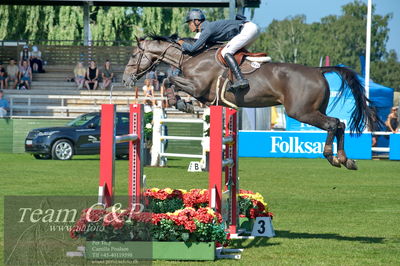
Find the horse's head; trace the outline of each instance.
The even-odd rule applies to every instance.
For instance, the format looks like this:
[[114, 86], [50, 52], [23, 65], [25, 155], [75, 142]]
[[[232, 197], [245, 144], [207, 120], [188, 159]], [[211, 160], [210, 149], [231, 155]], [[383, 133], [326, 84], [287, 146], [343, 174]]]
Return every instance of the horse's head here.
[[[136, 38], [137, 42], [137, 47], [134, 49], [129, 61], [124, 71], [123, 77], [123, 81], [124, 85], [128, 86], [132, 85], [156, 65], [161, 61], [166, 61], [167, 63], [171, 63], [171, 58], [174, 58], [176, 56], [168, 56], [168, 52], [176, 55], [177, 48], [182, 56], [182, 53], [179, 47], [171, 37], [152, 36], [153, 40], [148, 40], [140, 39]], [[175, 47], [174, 51], [172, 51], [171, 47]]]

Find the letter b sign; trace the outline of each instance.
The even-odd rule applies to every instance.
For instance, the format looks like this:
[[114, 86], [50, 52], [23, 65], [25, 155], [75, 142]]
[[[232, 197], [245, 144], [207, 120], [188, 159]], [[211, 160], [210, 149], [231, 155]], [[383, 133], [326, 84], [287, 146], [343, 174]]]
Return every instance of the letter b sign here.
[[200, 162], [197, 162], [194, 161], [190, 162], [188, 169], [188, 172], [202, 172], [202, 170]]

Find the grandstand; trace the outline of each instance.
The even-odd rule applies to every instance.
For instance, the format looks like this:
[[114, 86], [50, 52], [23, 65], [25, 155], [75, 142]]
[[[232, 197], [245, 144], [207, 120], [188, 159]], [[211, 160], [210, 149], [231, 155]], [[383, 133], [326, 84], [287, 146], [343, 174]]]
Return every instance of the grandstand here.
[[[127, 104], [143, 100], [141, 87], [143, 86], [143, 77], [136, 85], [139, 89], [138, 100], [134, 88], [128, 88], [121, 84], [124, 67], [129, 60], [132, 49], [132, 46], [96, 46], [64, 45], [67, 41], [60, 41], [63, 45], [57, 43], [54, 45], [37, 45], [36, 42], [31, 45], [36, 45], [42, 53], [42, 58], [46, 63], [45, 67], [46, 73], [33, 73], [32, 90], [10, 90], [5, 91], [6, 97], [9, 101], [11, 106], [9, 115], [13, 117], [29, 116], [42, 117], [75, 117], [80, 114], [99, 110], [101, 104], [110, 102], [111, 91], [98, 90], [90, 91], [84, 89], [78, 90], [74, 82], [69, 81], [73, 76], [73, 70], [77, 62], [81, 61], [86, 63], [91, 60], [96, 60], [100, 72], [103, 64], [107, 59], [111, 61], [115, 77], [113, 84], [112, 97], [112, 102], [120, 106], [127, 106]], [[10, 42], [2, 41], [0, 44], [0, 60], [7, 64], [10, 58], [19, 59], [19, 53], [27, 42]], [[172, 115], [184, 115], [184, 114], [172, 108], [168, 108], [168, 112]], [[166, 72], [168, 66], [160, 64], [156, 70]], [[161, 97], [160, 92], [157, 90], [155, 97]]]

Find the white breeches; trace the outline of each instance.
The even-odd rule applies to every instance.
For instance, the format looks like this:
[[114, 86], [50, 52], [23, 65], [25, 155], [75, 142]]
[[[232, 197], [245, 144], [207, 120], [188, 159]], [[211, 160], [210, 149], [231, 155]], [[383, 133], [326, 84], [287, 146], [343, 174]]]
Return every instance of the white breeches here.
[[251, 22], [248, 22], [244, 24], [242, 29], [240, 33], [230, 40], [221, 52], [222, 56], [225, 56], [226, 53], [234, 54], [240, 49], [250, 45], [257, 38], [260, 33], [260, 29], [259, 28], [255, 23]]

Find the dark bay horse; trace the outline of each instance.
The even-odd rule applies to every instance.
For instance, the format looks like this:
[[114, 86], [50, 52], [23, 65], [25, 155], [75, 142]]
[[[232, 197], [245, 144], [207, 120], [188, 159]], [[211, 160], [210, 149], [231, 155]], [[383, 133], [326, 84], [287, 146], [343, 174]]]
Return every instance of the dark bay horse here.
[[[336, 72], [342, 78], [342, 85], [340, 89], [338, 98], [348, 92], [345, 88], [349, 88], [355, 99], [355, 106], [351, 114], [350, 131], [360, 134], [366, 125], [373, 125], [377, 120], [374, 109], [368, 105], [369, 100], [366, 98], [364, 88], [360, 83], [354, 71], [344, 67], [310, 67], [296, 64], [282, 63], [266, 63], [261, 65], [259, 69], [245, 76], [249, 81], [250, 89], [239, 91], [236, 95], [227, 91], [223, 96], [226, 101], [238, 107], [265, 107], [283, 104], [289, 117], [319, 128], [328, 132], [323, 154], [331, 165], [338, 167], [342, 164], [349, 169], [356, 170], [357, 167], [354, 160], [348, 159], [344, 150], [344, 140], [345, 124], [337, 118], [326, 116], [326, 112], [330, 95], [329, 85], [323, 74], [327, 72]], [[169, 82], [174, 85], [177, 89], [185, 92], [207, 105], [217, 104], [226, 106], [225, 102], [218, 102], [219, 95], [216, 89], [220, 81], [220, 77], [226, 73], [226, 68], [215, 59], [216, 49], [207, 49], [201, 53], [191, 56], [183, 53], [179, 45], [167, 37], [153, 37], [153, 40], [137, 40], [138, 44], [133, 53], [124, 71], [123, 80], [125, 85], [131, 85], [141, 77], [155, 65], [162, 61], [181, 69], [183, 76], [169, 77]], [[333, 153], [333, 143], [335, 136], [337, 141], [337, 157]]]

